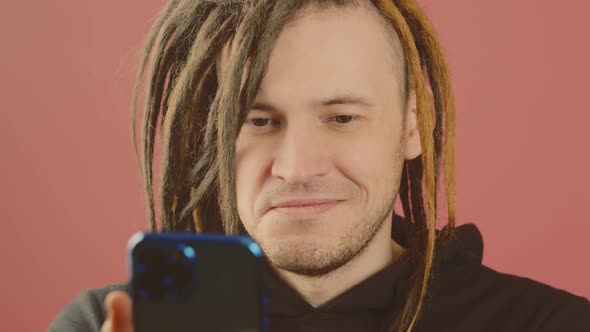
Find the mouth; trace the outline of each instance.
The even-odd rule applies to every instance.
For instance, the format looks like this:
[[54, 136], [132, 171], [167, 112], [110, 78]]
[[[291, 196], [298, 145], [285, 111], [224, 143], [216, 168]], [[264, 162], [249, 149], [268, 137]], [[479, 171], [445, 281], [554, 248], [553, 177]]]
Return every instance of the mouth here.
[[288, 216], [300, 218], [308, 218], [316, 216], [326, 212], [334, 208], [343, 201], [337, 200], [324, 200], [322, 201], [298, 201], [288, 202], [276, 205], [271, 207], [268, 212], [273, 212]]

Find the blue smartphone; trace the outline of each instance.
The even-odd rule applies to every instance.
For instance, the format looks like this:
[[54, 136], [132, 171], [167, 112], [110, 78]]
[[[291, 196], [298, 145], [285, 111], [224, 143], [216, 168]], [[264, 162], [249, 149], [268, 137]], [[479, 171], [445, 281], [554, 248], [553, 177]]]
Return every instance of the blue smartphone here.
[[197, 332], [267, 332], [269, 328], [268, 313], [268, 303], [263, 280], [263, 271], [264, 257], [261, 249], [250, 237], [180, 233], [137, 233], [130, 238], [128, 245], [131, 275], [131, 295], [133, 303], [133, 319], [136, 332], [186, 331]]

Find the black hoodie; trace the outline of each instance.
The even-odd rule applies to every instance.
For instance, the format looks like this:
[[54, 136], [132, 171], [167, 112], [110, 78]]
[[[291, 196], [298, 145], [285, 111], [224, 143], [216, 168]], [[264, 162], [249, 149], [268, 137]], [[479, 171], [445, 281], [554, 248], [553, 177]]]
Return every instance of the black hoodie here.
[[[436, 253], [432, 273], [432, 279], [424, 306], [414, 332], [431, 331], [495, 331], [581, 331], [590, 332], [590, 302], [586, 299], [529, 279], [499, 272], [482, 265], [483, 241], [480, 233], [474, 224], [467, 224], [457, 227], [454, 239], [436, 247]], [[326, 303], [316, 308], [307, 303], [299, 293], [284, 282], [269, 268], [265, 273], [271, 304], [271, 331], [289, 332], [358, 331], [384, 331], [399, 311], [406, 298], [409, 287], [410, 260], [403, 256], [402, 258]], [[129, 290], [127, 283], [83, 292], [61, 312], [51, 325], [48, 331], [99, 331], [105, 316], [101, 305], [107, 293], [115, 289]], [[399, 218], [394, 218], [392, 235], [394, 239], [403, 246], [407, 245], [406, 236], [414, 225]]]

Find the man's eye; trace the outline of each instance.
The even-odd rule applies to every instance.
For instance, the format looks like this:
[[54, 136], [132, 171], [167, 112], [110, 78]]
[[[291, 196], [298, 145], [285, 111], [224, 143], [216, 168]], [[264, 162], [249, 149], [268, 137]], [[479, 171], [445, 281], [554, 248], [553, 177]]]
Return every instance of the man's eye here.
[[358, 116], [352, 115], [338, 115], [332, 117], [333, 121], [337, 122], [339, 124], [345, 124], [355, 120], [359, 118]]
[[256, 127], [262, 127], [266, 126], [273, 121], [272, 120], [271, 118], [254, 118], [247, 121]]

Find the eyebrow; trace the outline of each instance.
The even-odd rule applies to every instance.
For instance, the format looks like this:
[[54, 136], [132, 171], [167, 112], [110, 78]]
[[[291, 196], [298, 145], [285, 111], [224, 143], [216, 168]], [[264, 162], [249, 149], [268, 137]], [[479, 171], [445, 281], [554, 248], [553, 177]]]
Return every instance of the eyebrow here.
[[[365, 108], [369, 108], [375, 105], [368, 98], [363, 96], [355, 95], [351, 93], [345, 93], [347, 94], [336, 95], [326, 98], [324, 98], [310, 102], [309, 105], [314, 108], [323, 107], [327, 107], [337, 105], [348, 105], [359, 106]], [[279, 112], [279, 107], [267, 102], [256, 102], [252, 107], [252, 109], [270, 111], [275, 112]]]

